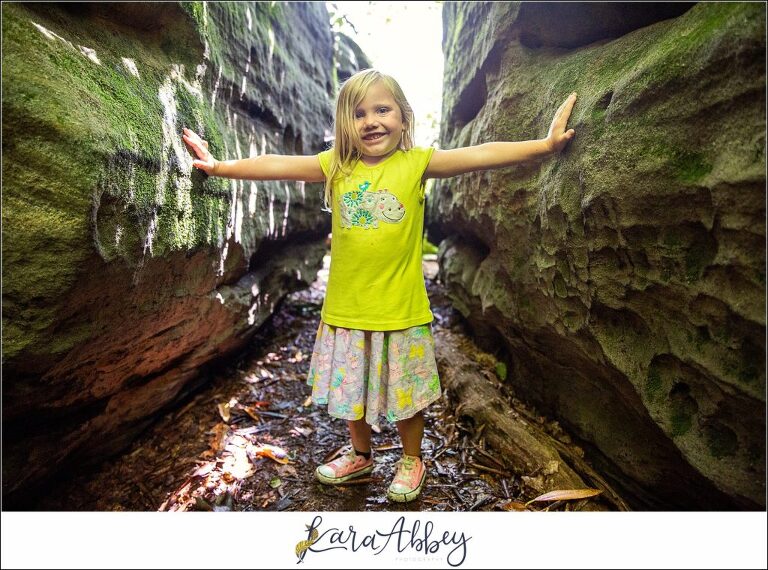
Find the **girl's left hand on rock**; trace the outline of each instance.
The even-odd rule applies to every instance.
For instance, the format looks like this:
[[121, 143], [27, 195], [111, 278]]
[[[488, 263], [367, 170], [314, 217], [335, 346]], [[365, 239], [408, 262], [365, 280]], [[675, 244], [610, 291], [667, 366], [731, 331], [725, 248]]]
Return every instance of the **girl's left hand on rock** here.
[[557, 110], [554, 118], [549, 130], [546, 140], [553, 153], [560, 152], [575, 135], [575, 129], [570, 129], [566, 130], [567, 124], [569, 118], [577, 97], [575, 91], [563, 102]]

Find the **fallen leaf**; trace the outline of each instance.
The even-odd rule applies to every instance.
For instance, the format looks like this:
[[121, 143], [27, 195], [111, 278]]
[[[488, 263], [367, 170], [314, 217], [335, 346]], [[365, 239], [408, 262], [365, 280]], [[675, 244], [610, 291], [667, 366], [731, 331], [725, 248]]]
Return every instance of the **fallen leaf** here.
[[217, 407], [219, 414], [224, 421], [224, 422], [229, 423], [231, 416], [230, 411], [230, 407], [229, 403], [220, 403]]
[[501, 508], [507, 511], [528, 511], [526, 504], [520, 502], [514, 501], [509, 501], [509, 502], [501, 505], [500, 504]]
[[261, 417], [259, 416], [257, 411], [254, 407], [241, 405], [239, 408], [247, 414], [253, 419], [257, 421], [261, 421]]
[[193, 476], [199, 476], [201, 477], [209, 474], [216, 466], [216, 462], [206, 462], [196, 470], [193, 474]]
[[390, 450], [401, 449], [403, 445], [399, 444], [387, 444], [372, 448], [376, 451], [386, 451]]
[[[225, 423], [220, 422], [213, 427], [208, 433], [213, 434], [213, 436], [209, 442], [210, 452], [214, 455], [223, 447], [224, 441], [229, 430], [229, 426]], [[203, 456], [210, 457], [210, 455], [204, 452]]]
[[294, 466], [287, 464], [279, 465], [276, 469], [278, 474], [283, 477], [297, 477], [298, 474]]
[[279, 447], [266, 444], [260, 444], [253, 446], [249, 446], [249, 451], [256, 455], [270, 458], [279, 463], [286, 464], [290, 461], [286, 451]]
[[312, 401], [312, 399], [311, 395], [309, 396], [307, 396], [307, 397], [303, 403], [303, 407], [307, 407], [311, 405]]
[[586, 489], [557, 490], [546, 493], [535, 498], [527, 502], [526, 505], [538, 501], [554, 501], [576, 499], [582, 499], [592, 497], [601, 494], [601, 489]]
[[310, 428], [304, 428], [296, 426], [292, 428], [291, 432], [301, 436], [306, 437], [313, 433], [314, 430]]

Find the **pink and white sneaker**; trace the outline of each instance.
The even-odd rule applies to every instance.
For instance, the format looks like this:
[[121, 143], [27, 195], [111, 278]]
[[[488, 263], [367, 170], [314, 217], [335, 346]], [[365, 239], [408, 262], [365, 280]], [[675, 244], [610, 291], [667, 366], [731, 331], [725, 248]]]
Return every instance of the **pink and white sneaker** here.
[[363, 475], [369, 473], [373, 470], [373, 460], [372, 455], [367, 459], [361, 455], [357, 455], [353, 447], [349, 446], [347, 450], [343, 452], [341, 456], [330, 462], [317, 467], [315, 473], [318, 480], [323, 483], [332, 485], [341, 483]]
[[405, 455], [398, 461], [396, 475], [387, 492], [387, 497], [391, 500], [397, 502], [408, 502], [417, 498], [420, 493], [426, 477], [426, 470], [423, 462], [420, 457]]

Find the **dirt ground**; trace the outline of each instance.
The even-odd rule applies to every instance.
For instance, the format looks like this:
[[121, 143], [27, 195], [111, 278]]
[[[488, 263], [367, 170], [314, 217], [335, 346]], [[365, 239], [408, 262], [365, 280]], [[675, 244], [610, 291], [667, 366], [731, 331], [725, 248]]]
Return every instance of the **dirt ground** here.
[[[314, 478], [314, 468], [334, 455], [348, 441], [347, 422], [329, 417], [323, 408], [310, 403], [306, 379], [324, 294], [323, 272], [310, 289], [290, 295], [254, 338], [250, 350], [216, 374], [212, 382], [148, 428], [123, 455], [109, 459], [89, 471], [73, 475], [49, 488], [48, 494], [39, 497], [33, 510], [58, 511], [477, 511], [522, 510], [526, 501], [530, 501], [516, 475], [506, 472], [482, 438], [455, 419], [445, 397], [426, 410], [423, 455], [428, 471], [427, 481], [419, 499], [403, 505], [386, 500], [386, 491], [402, 452], [395, 426], [383, 420], [373, 439], [375, 469], [370, 477], [333, 487], [321, 484]], [[428, 289], [435, 318], [433, 328], [450, 327], [459, 331], [462, 325], [436, 279], [434, 262], [425, 262]], [[529, 510], [568, 509], [562, 503], [529, 505]]]

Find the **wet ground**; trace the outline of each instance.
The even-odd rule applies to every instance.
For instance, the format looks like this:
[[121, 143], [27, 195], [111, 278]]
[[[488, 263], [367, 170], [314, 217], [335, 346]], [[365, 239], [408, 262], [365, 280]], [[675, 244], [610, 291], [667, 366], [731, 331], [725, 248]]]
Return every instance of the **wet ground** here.
[[[92, 471], [75, 475], [53, 487], [36, 503], [35, 510], [100, 511], [212, 510], [219, 511], [470, 511], [519, 510], [530, 496], [525, 496], [516, 476], [506, 472], [481, 437], [456, 421], [444, 398], [426, 410], [423, 455], [429, 476], [419, 499], [402, 505], [386, 500], [386, 491], [402, 452], [395, 426], [383, 420], [373, 438], [375, 468], [371, 476], [339, 486], [322, 485], [314, 479], [315, 466], [332, 458], [348, 441], [347, 422], [329, 417], [323, 408], [310, 403], [311, 388], [305, 382], [321, 309], [324, 290], [323, 272], [310, 289], [290, 295], [252, 341], [252, 349], [217, 374], [206, 388], [157, 421], [122, 455], [104, 462]], [[435, 262], [425, 262], [425, 272], [435, 320], [432, 327], [462, 327], [435, 277]]]

